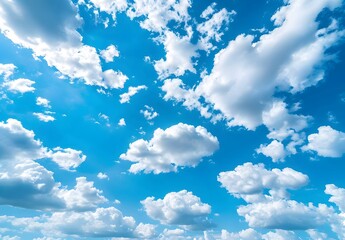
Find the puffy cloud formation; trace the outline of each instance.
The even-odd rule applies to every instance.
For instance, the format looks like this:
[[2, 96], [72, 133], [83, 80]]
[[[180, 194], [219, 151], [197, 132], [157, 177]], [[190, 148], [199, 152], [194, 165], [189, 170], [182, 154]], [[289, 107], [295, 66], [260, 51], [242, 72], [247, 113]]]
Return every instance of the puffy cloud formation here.
[[[344, 35], [344, 31], [339, 28], [336, 19], [331, 19], [329, 26], [320, 27], [316, 17], [326, 8], [333, 10], [341, 5], [341, 0], [330, 0], [310, 2], [306, 0], [301, 1], [290, 0], [272, 16], [272, 21], [276, 27], [271, 31], [263, 35], [256, 42], [253, 35], [239, 35], [236, 39], [229, 42], [228, 46], [218, 52], [214, 59], [214, 65], [210, 74], [205, 75], [200, 83], [193, 90], [197, 100], [201, 97], [215, 110], [219, 111], [222, 115], [220, 119], [225, 118], [230, 126], [242, 126], [252, 130], [264, 123], [275, 134], [284, 134], [274, 136], [282, 138], [286, 134], [291, 135], [288, 130], [300, 131], [306, 124], [308, 117], [290, 114], [286, 109], [286, 104], [281, 100], [274, 97], [276, 92], [289, 92], [293, 94], [302, 91], [306, 88], [317, 84], [324, 77], [325, 69], [320, 67], [332, 57], [327, 53], [328, 49], [338, 43]], [[276, 121], [270, 122], [267, 114], [272, 114], [271, 109], [285, 111], [284, 115]], [[209, 8], [203, 17], [209, 16], [215, 12]], [[182, 96], [181, 102], [185, 102]], [[304, 6], [311, 4], [308, 8]]]
[[179, 225], [189, 229], [199, 230], [208, 228], [212, 226], [210, 222], [207, 217], [211, 212], [211, 206], [207, 204], [201, 202], [200, 198], [185, 190], [177, 192], [171, 192], [165, 195], [164, 199], [157, 199], [156, 201], [154, 197], [149, 197], [142, 201], [141, 202], [147, 215], [153, 219], [158, 221], [162, 224], [175, 225]]
[[126, 103], [130, 102], [131, 97], [135, 95], [141, 90], [145, 90], [148, 88], [144, 85], [139, 85], [141, 86], [133, 87], [132, 86], [128, 88], [128, 92], [124, 93], [120, 95], [120, 103]]
[[[259, 164], [255, 165], [249, 162], [238, 166], [233, 171], [221, 172], [218, 176], [218, 180], [227, 191], [234, 196], [242, 198], [248, 202], [253, 202], [264, 201], [272, 199], [288, 198], [289, 196], [287, 189], [298, 189], [306, 185], [309, 180], [308, 176], [290, 168], [285, 168], [282, 170], [278, 169], [266, 170], [263, 164]], [[264, 189], [268, 189], [270, 195], [264, 195]]]
[[237, 211], [240, 216], [243, 216], [248, 223], [250, 227], [256, 227], [272, 229], [297, 230], [309, 229], [314, 228], [326, 222], [326, 217], [329, 211], [326, 206], [322, 206], [316, 207], [311, 204], [307, 206], [301, 203], [291, 200], [285, 200], [284, 199], [271, 201], [254, 203], [244, 206], [240, 206]]
[[42, 106], [46, 108], [51, 108], [50, 103], [50, 101], [48, 99], [40, 97], [37, 97], [36, 100], [36, 105], [38, 106]]
[[0, 63], [0, 76], [3, 76], [6, 81], [13, 73], [16, 68], [17, 67], [13, 64], [4, 64]]
[[[42, 146], [41, 142], [35, 139], [35, 135], [33, 131], [26, 130], [19, 121], [14, 119], [9, 119], [5, 122], [0, 122], [0, 182], [0, 204], [4, 204], [26, 208], [37, 209], [68, 209], [75, 210], [90, 209], [94, 208], [96, 203], [100, 203], [106, 201], [99, 190], [93, 187], [93, 182], [89, 182], [84, 178], [78, 178], [76, 188], [69, 190], [65, 187], [61, 188], [61, 184], [56, 182], [53, 177], [53, 173], [35, 161], [36, 160], [49, 157], [54, 153]], [[62, 150], [62, 153], [54, 156], [55, 160], [61, 163], [66, 160], [64, 157], [70, 157], [70, 153], [77, 153], [72, 149]], [[86, 157], [79, 151], [76, 152], [80, 154], [81, 158]], [[71, 157], [68, 161], [73, 161]]]
[[167, 26], [169, 22], [182, 23], [187, 21], [191, 18], [188, 13], [188, 9], [191, 5], [191, 0], [160, 0], [156, 1], [144, 0], [134, 0], [134, 3], [130, 5], [127, 14], [131, 19], [142, 17], [145, 19], [140, 22], [140, 26], [145, 29], [150, 31], [157, 32], [162, 32], [167, 30]]
[[165, 60], [164, 58], [154, 62], [154, 67], [160, 79], [166, 78], [173, 74], [173, 75], [178, 76], [184, 75], [186, 71], [197, 73], [194, 67], [193, 58], [198, 57], [197, 47], [191, 43], [190, 44], [191, 35], [181, 37], [170, 31], [167, 31], [164, 36], [158, 40], [163, 43], [166, 54]]
[[4, 82], [2, 85], [2, 86], [7, 88], [10, 91], [14, 93], [23, 93], [32, 92], [36, 89], [31, 85], [35, 84], [35, 82], [31, 80], [24, 78], [20, 78], [13, 80]]
[[105, 84], [110, 87], [116, 89], [123, 88], [125, 83], [128, 79], [128, 77], [121, 72], [119, 71], [115, 71], [111, 69], [110, 69], [103, 72], [103, 76]]
[[[42, 57], [45, 59], [49, 66], [55, 67], [61, 74], [67, 76], [72, 79], [82, 79], [86, 85], [94, 85], [106, 88], [114, 88], [114, 85], [106, 79], [104, 81], [99, 57], [95, 48], [82, 43], [82, 36], [78, 33], [77, 29], [81, 24], [82, 20], [78, 14], [77, 9], [70, 0], [55, 0], [48, 2], [44, 0], [37, 0], [34, 4], [27, 2], [21, 2], [5, 0], [0, 2], [0, 31], [14, 43], [21, 46], [32, 50], [35, 58]], [[44, 9], [44, 14], [41, 13], [42, 9]]]
[[113, 45], [109, 45], [108, 47], [100, 52], [101, 57], [106, 61], [104, 62], [113, 62], [113, 61], [115, 57], [119, 57], [119, 52], [115, 46]]
[[33, 218], [16, 218], [8, 215], [5, 220], [15, 226], [20, 227], [29, 232], [40, 232], [49, 239], [56, 239], [60, 237], [64, 238], [69, 237], [75, 237], [77, 236], [87, 238], [108, 238], [112, 237], [117, 238], [153, 238], [155, 226], [148, 224], [139, 223], [137, 226], [134, 218], [130, 216], [124, 216], [121, 211], [113, 207], [106, 208], [98, 208], [93, 211], [77, 212], [69, 211], [71, 212], [55, 212], [49, 216], [45, 215]]
[[120, 155], [120, 159], [134, 162], [128, 170], [133, 173], [138, 173], [142, 171], [145, 173], [153, 172], [155, 174], [170, 172], [176, 172], [179, 167], [195, 167], [200, 163], [203, 157], [206, 157], [211, 155], [218, 149], [219, 145], [217, 138], [210, 133], [203, 127], [199, 126], [195, 127], [187, 124], [180, 123], [170, 127], [165, 130], [159, 128], [154, 131], [153, 138], [148, 141], [140, 139], [130, 144], [129, 148], [126, 153]]
[[78, 166], [86, 160], [86, 156], [82, 153], [82, 151], [69, 148], [64, 149], [60, 147], [57, 147], [48, 152], [47, 156], [50, 158], [62, 168], [62, 169], [69, 170], [77, 168]]
[[315, 151], [319, 156], [326, 157], [331, 157], [335, 158], [340, 157], [345, 153], [345, 133], [334, 129], [329, 126], [322, 126], [318, 128], [318, 133], [315, 133], [308, 136], [308, 144], [302, 148], [304, 149], [302, 150], [308, 150]]
[[276, 140], [273, 140], [271, 143], [265, 146], [266, 145], [260, 145], [260, 148], [256, 150], [258, 152], [256, 153], [261, 153], [268, 157], [271, 157], [273, 162], [285, 161], [284, 160], [284, 159], [287, 155], [288, 154], [286, 150], [285, 149], [284, 145], [280, 142]]

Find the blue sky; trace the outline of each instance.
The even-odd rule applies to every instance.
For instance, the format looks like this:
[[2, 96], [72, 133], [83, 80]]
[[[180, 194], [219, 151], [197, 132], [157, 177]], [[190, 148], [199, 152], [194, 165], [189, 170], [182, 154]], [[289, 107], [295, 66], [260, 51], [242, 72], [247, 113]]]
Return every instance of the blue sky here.
[[152, 0], [41, 0], [19, 1], [4, 0], [0, 4], [0, 239], [28, 239], [42, 240], [59, 239], [180, 239], [214, 240], [345, 239], [345, 182], [343, 177], [345, 146], [344, 20], [343, 0], [226, 1]]

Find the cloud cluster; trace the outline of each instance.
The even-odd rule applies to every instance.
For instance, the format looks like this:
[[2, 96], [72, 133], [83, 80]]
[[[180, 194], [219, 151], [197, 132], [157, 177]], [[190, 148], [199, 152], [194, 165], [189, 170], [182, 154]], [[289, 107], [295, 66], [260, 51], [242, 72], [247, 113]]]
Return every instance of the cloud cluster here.
[[128, 170], [133, 173], [138, 173], [142, 171], [145, 173], [153, 172], [155, 174], [170, 172], [175, 172], [182, 167], [195, 167], [200, 163], [203, 157], [206, 157], [211, 155], [218, 149], [219, 145], [217, 138], [210, 133], [203, 127], [199, 126], [195, 127], [187, 124], [180, 123], [170, 127], [165, 130], [159, 128], [154, 131], [153, 138], [148, 141], [140, 139], [130, 144], [129, 148], [126, 153], [120, 155], [120, 159], [134, 162]]
[[171, 192], [165, 195], [164, 199], [157, 199], [156, 201], [154, 197], [149, 197], [142, 201], [141, 202], [147, 215], [153, 219], [158, 220], [161, 224], [174, 225], [179, 225], [188, 229], [201, 230], [206, 229], [212, 226], [210, 222], [207, 217], [211, 212], [211, 206], [207, 204], [201, 202], [200, 198], [185, 190], [177, 192]]
[[[82, 20], [78, 13], [77, 9], [70, 0], [55, 0], [48, 3], [43, 0], [39, 0], [33, 4], [26, 2], [2, 1], [0, 4], [0, 31], [14, 43], [25, 48], [33, 50], [33, 56], [37, 59], [40, 57], [44, 58], [49, 66], [55, 67], [61, 74], [72, 79], [79, 79], [88, 85], [94, 85], [106, 88], [118, 88], [117, 79], [111, 79], [107, 78], [107, 73], [103, 74], [99, 56], [95, 48], [82, 43], [82, 37], [77, 30], [82, 25]], [[40, 11], [44, 8], [44, 14]]]
[[[63, 168], [68, 169], [72, 167], [76, 167], [87, 158], [79, 151], [70, 148], [64, 149], [59, 148], [51, 151], [44, 147], [40, 141], [35, 139], [35, 135], [33, 131], [26, 130], [19, 121], [14, 119], [9, 119], [5, 122], [0, 122], [0, 134], [1, 138], [0, 145], [0, 163], [1, 167], [0, 172], [0, 204], [4, 204], [26, 208], [39, 209], [68, 209], [93, 208], [95, 203], [106, 201], [101, 192], [93, 187], [93, 182], [89, 182], [84, 178], [77, 179], [77, 184], [75, 189], [68, 190], [66, 187], [62, 188], [60, 183], [56, 182], [53, 177], [53, 173], [35, 161], [45, 158], [51, 158]], [[94, 190], [96, 195], [93, 194]]]

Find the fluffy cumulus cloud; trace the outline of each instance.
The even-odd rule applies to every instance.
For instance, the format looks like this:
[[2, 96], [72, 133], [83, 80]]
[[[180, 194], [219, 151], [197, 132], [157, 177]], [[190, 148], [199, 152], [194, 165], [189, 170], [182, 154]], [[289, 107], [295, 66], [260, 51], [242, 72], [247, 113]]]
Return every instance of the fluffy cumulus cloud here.
[[143, 17], [145, 20], [140, 21], [140, 26], [145, 29], [150, 31], [157, 32], [162, 32], [167, 30], [167, 26], [169, 22], [182, 23], [187, 22], [190, 18], [188, 13], [188, 9], [191, 5], [191, 0], [160, 0], [156, 1], [144, 0], [134, 0], [134, 3], [130, 5], [127, 14], [131, 19]]
[[[218, 176], [218, 180], [227, 191], [234, 196], [243, 198], [246, 202], [253, 202], [264, 201], [272, 199], [288, 198], [289, 196], [287, 189], [298, 189], [306, 185], [309, 180], [308, 176], [290, 168], [284, 168], [283, 170], [277, 169], [267, 170], [263, 164], [253, 164], [249, 162], [238, 166], [233, 171], [221, 172]], [[264, 195], [264, 190], [269, 189], [269, 195]]]
[[322, 205], [318, 207], [313, 206], [312, 204], [306, 205], [297, 202], [293, 200], [286, 200], [283, 199], [266, 202], [262, 202], [254, 203], [244, 206], [240, 206], [237, 211], [240, 216], [243, 216], [250, 227], [256, 227], [272, 229], [296, 230], [311, 229], [317, 227], [326, 222], [326, 217], [329, 211], [325, 205]]
[[197, 47], [190, 42], [191, 36], [180, 36], [172, 32], [167, 31], [164, 36], [158, 40], [163, 43], [166, 54], [165, 59], [161, 59], [154, 62], [154, 67], [160, 79], [166, 78], [173, 74], [173, 75], [178, 76], [184, 75], [186, 71], [197, 73], [194, 67], [193, 58], [198, 57]]
[[56, 68], [61, 74], [73, 79], [81, 79], [86, 85], [94, 85], [106, 88], [113, 88], [113, 85], [103, 79], [102, 70], [100, 63], [100, 59], [95, 48], [82, 43], [82, 38], [77, 30], [81, 25], [82, 21], [77, 11], [77, 9], [70, 0], [55, 0], [49, 3], [43, 0], [37, 1], [33, 4], [26, 2], [18, 2], [6, 0], [0, 2], [0, 29], [2, 33], [14, 43], [21, 46], [32, 50], [35, 58], [43, 57], [49, 65]]
[[36, 100], [36, 105], [38, 106], [42, 106], [46, 108], [51, 108], [50, 103], [51, 102], [47, 99], [42, 97], [37, 97]]
[[308, 144], [302, 148], [305, 150], [315, 151], [319, 156], [326, 157], [331, 157], [335, 158], [340, 157], [345, 153], [345, 132], [338, 131], [329, 126], [322, 126], [318, 128], [318, 133], [315, 133], [308, 136]]
[[210, 133], [203, 127], [199, 126], [195, 127], [187, 124], [180, 123], [170, 127], [165, 130], [159, 128], [155, 130], [153, 138], [148, 141], [140, 139], [130, 144], [129, 148], [126, 153], [123, 154], [119, 157], [123, 160], [134, 162], [128, 170], [133, 173], [138, 173], [142, 171], [146, 173], [152, 172], [156, 174], [177, 171], [179, 167], [195, 167], [200, 163], [203, 157], [206, 157], [211, 155], [218, 149], [219, 145], [217, 138]]
[[56, 147], [47, 153], [47, 156], [50, 158], [62, 168], [62, 169], [69, 170], [77, 168], [78, 166], [86, 160], [86, 155], [83, 154], [82, 151], [69, 148], [64, 149], [60, 147]]
[[140, 91], [142, 90], [146, 90], [148, 88], [144, 85], [139, 85], [141, 86], [134, 87], [130, 86], [128, 89], [128, 92], [124, 93], [120, 95], [120, 103], [126, 103], [130, 102], [131, 97], [135, 95]]
[[54, 239], [70, 237], [99, 238], [152, 238], [155, 233], [155, 227], [150, 224], [145, 224], [141, 223], [137, 224], [134, 218], [130, 216], [124, 216], [121, 211], [113, 207], [109, 207], [107, 208], [98, 208], [93, 211], [77, 212], [53, 212], [50, 216], [44, 215], [32, 218], [16, 218], [11, 216], [7, 216], [5, 221], [10, 222], [13, 226], [20, 227], [27, 232], [41, 232], [48, 239]]
[[2, 77], [6, 80], [13, 74], [15, 69], [16, 69], [16, 66], [13, 64], [4, 64], [0, 63], [0, 76], [4, 76]]
[[115, 89], [122, 88], [123, 88], [125, 83], [128, 79], [128, 77], [121, 72], [119, 71], [115, 71], [111, 69], [104, 71], [103, 74], [105, 84], [110, 87]]
[[142, 201], [141, 202], [147, 215], [153, 219], [158, 220], [161, 224], [174, 225], [179, 225], [189, 229], [202, 230], [211, 227], [212, 225], [207, 217], [211, 212], [211, 206], [207, 204], [201, 202], [200, 198], [185, 190], [177, 192], [173, 192], [166, 194], [164, 198], [155, 200], [155, 197], [149, 197]]
[[[275, 102], [283, 102], [273, 97], [276, 92], [289, 92], [293, 94], [302, 91], [306, 88], [317, 84], [324, 77], [324, 69], [319, 67], [330, 57], [327, 53], [328, 49], [336, 44], [343, 37], [344, 33], [338, 26], [335, 19], [327, 26], [320, 28], [316, 17], [326, 8], [332, 10], [341, 5], [341, 1], [337, 0], [317, 1], [312, 2], [291, 0], [273, 15], [272, 20], [276, 27], [268, 33], [263, 35], [256, 42], [253, 35], [239, 35], [236, 39], [229, 42], [228, 46], [218, 52], [214, 59], [214, 65], [211, 73], [203, 77], [202, 81], [194, 90], [198, 96], [203, 97], [212, 108], [221, 112], [224, 118], [228, 120], [228, 126], [243, 126], [249, 129], [254, 129], [258, 126], [265, 123], [263, 113], [268, 111], [274, 106]], [[286, 114], [287, 119], [283, 119], [278, 124], [288, 124], [291, 118], [297, 118], [298, 122], [305, 121], [305, 117], [301, 116], [292, 117], [291, 114]], [[268, 128], [275, 128], [279, 127], [274, 125]], [[312, 5], [306, 9], [304, 5]], [[296, 127], [292, 125], [286, 127]], [[302, 127], [298, 124], [297, 128]]]
[[2, 85], [4, 87], [8, 89], [8, 91], [10, 91], [14, 93], [23, 93], [32, 92], [36, 89], [31, 85], [34, 85], [35, 83], [34, 81], [24, 78], [21, 78], [13, 80], [4, 82]]
[[120, 54], [116, 47], [117, 46], [111, 45], [108, 46], [108, 47], [100, 52], [101, 57], [106, 61], [104, 62], [113, 62], [113, 61], [115, 57], [119, 57], [119, 53]]
[[[65, 187], [61, 187], [61, 184], [55, 181], [53, 177], [53, 173], [35, 161], [44, 158], [53, 157], [49, 155], [56, 153], [45, 148], [40, 141], [35, 139], [35, 135], [33, 131], [26, 130], [20, 122], [14, 119], [10, 119], [5, 122], [0, 122], [0, 167], [0, 204], [4, 204], [26, 208], [37, 209], [65, 209], [78, 210], [94, 208], [96, 203], [102, 203], [107, 200], [101, 195], [101, 191], [93, 187], [93, 182], [89, 182], [84, 178], [78, 178], [75, 188], [70, 190]], [[55, 160], [61, 162], [68, 160], [69, 154], [76, 150], [70, 149], [54, 156]]]

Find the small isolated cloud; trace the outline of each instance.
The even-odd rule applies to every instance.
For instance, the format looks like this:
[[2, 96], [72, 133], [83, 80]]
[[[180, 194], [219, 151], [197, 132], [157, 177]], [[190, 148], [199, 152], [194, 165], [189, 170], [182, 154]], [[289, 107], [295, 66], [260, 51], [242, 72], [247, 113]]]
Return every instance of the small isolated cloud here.
[[14, 93], [23, 93], [32, 92], [36, 89], [31, 85], [34, 85], [35, 83], [34, 81], [27, 79], [23, 78], [19, 78], [19, 79], [9, 81], [5, 81], [3, 84], [4, 88], [5, 87], [10, 91]]
[[71, 171], [78, 167], [81, 164], [86, 160], [86, 155], [83, 154], [82, 151], [77, 150], [69, 148], [64, 149], [60, 147], [56, 147], [47, 153], [47, 157], [51, 158], [54, 162], [58, 164], [60, 168]]
[[115, 46], [113, 45], [109, 45], [106, 49], [101, 51], [100, 53], [101, 57], [106, 61], [104, 62], [113, 62], [113, 61], [115, 57], [119, 57], [119, 52]]
[[2, 77], [6, 80], [13, 74], [15, 69], [16, 69], [16, 66], [13, 64], [4, 64], [0, 63], [0, 76], [4, 76]]
[[48, 99], [40, 97], [37, 97], [36, 100], [36, 105], [38, 106], [42, 106], [46, 108], [51, 108], [50, 103], [50, 101]]
[[130, 87], [128, 88], [128, 92], [124, 93], [120, 95], [120, 100], [119, 100], [121, 104], [125, 103], [129, 103], [132, 96], [136, 95], [140, 90], [145, 90], [148, 88], [144, 85], [139, 85], [141, 86], [134, 87]]
[[176, 172], [178, 168], [189, 167], [195, 167], [201, 162], [203, 157], [211, 156], [219, 147], [218, 139], [210, 133], [203, 127], [199, 126], [195, 127], [187, 124], [180, 123], [170, 127], [165, 130], [159, 128], [154, 131], [153, 138], [148, 141], [140, 139], [130, 144], [129, 148], [126, 153], [120, 155], [121, 159], [133, 162], [129, 170], [131, 173], [138, 173], [142, 171], [145, 173], [153, 172], [155, 174], [171, 172]]
[[157, 199], [156, 201], [154, 197], [149, 197], [141, 201], [141, 205], [142, 204], [147, 215], [151, 218], [158, 221], [162, 224], [171, 225], [177, 225], [192, 230], [203, 230], [212, 227], [212, 225], [209, 220], [208, 216], [211, 212], [211, 206], [205, 203], [202, 203], [200, 198], [185, 190], [177, 192], [171, 192], [165, 195], [164, 199]]
[[48, 122], [55, 121], [55, 118], [52, 116], [44, 113], [40, 113], [36, 112], [32, 114], [37, 117], [40, 121], [44, 122]]
[[103, 72], [103, 76], [105, 85], [111, 88], [116, 89], [123, 88], [125, 83], [128, 79], [128, 77], [121, 72], [119, 71], [115, 71], [111, 69], [110, 69]]
[[315, 133], [308, 136], [308, 144], [302, 148], [306, 151], [315, 151], [319, 156], [326, 157], [330, 157], [337, 158], [342, 156], [345, 152], [345, 132], [338, 131], [329, 126], [322, 126], [318, 128], [318, 133]]
[[119, 126], [126, 126], [126, 123], [124, 118], [121, 118], [118, 123]]
[[158, 113], [154, 111], [153, 107], [151, 107], [147, 105], [143, 106], [146, 108], [141, 110], [140, 109], [140, 113], [144, 115], [142, 116], [144, 116], [146, 120], [152, 120], [158, 116], [159, 115]]
[[97, 178], [102, 179], [100, 180], [108, 179], [109, 181], [109, 179], [108, 175], [102, 172], [100, 172], [97, 174]]

